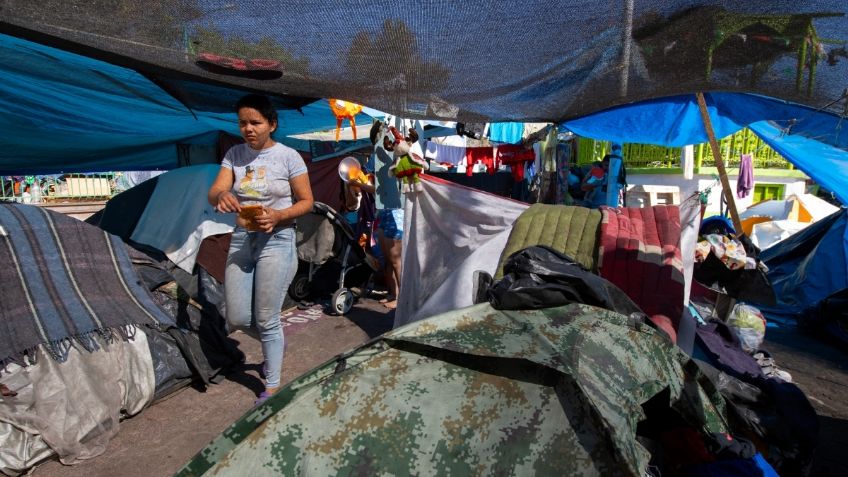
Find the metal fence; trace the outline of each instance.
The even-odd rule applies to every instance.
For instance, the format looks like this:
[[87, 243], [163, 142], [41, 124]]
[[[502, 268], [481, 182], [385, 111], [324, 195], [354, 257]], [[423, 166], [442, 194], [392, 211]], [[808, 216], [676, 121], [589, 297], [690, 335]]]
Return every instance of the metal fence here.
[[113, 172], [105, 172], [101, 173], [52, 175], [46, 176], [0, 176], [0, 200], [27, 203], [52, 202], [79, 202], [101, 200], [109, 200], [116, 192], [115, 180], [117, 174]]
[[[738, 167], [742, 154], [752, 154], [755, 168], [782, 169], [793, 169], [793, 166], [751, 131], [746, 128], [719, 141], [722, 157], [728, 167]], [[625, 164], [628, 168], [653, 168], [664, 169], [681, 167], [680, 163], [682, 148], [677, 148], [640, 144], [623, 144], [622, 151]], [[606, 141], [598, 141], [586, 138], [579, 138], [577, 164], [582, 165], [602, 160], [603, 156], [610, 152], [611, 143]], [[716, 165], [709, 143], [694, 145], [695, 167], [710, 167]]]

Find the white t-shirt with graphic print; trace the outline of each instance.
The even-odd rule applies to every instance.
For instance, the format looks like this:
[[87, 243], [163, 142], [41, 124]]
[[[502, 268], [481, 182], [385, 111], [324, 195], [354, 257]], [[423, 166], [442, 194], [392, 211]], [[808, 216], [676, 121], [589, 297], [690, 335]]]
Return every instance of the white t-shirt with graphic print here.
[[234, 171], [234, 183], [232, 191], [240, 203], [251, 202], [275, 209], [286, 209], [293, 204], [291, 187], [288, 180], [308, 172], [305, 163], [300, 155], [292, 148], [277, 143], [272, 147], [258, 151], [245, 144], [234, 146], [226, 153], [221, 165]]

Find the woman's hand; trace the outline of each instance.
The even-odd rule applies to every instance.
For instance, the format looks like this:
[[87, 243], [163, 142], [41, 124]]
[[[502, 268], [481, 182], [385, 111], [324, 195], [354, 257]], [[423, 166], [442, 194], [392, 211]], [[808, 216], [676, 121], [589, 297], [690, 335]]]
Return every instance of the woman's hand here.
[[219, 193], [217, 197], [217, 203], [215, 207], [219, 212], [227, 213], [238, 212], [241, 210], [240, 204], [236, 198], [231, 191], [227, 190]]
[[283, 211], [262, 206], [262, 213], [256, 216], [255, 221], [261, 231], [267, 233], [272, 233], [276, 226], [282, 222], [283, 222]]
[[373, 193], [375, 192], [375, 188], [372, 184], [368, 184], [361, 182], [357, 179], [351, 179], [348, 183], [350, 187], [354, 188], [354, 191], [356, 192], [365, 191], [363, 192]]

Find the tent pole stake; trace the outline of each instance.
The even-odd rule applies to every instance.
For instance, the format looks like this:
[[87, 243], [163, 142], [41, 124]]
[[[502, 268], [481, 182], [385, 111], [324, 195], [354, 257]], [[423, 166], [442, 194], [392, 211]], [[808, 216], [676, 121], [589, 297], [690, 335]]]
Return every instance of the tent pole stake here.
[[720, 150], [712, 125], [703, 94], [699, 91], [696, 95], [702, 119], [709, 141], [722, 186], [722, 190], [727, 202], [728, 207], [734, 226], [738, 235], [743, 233], [741, 224], [733, 195], [726, 172], [725, 165], [722, 159]]

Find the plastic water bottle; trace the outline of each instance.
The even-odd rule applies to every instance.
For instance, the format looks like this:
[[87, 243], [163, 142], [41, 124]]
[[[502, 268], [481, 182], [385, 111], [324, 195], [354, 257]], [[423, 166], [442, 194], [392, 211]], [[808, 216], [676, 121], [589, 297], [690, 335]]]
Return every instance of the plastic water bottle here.
[[31, 199], [31, 203], [41, 203], [41, 190], [40, 185], [37, 181], [31, 185], [31, 190], [30, 195]]

